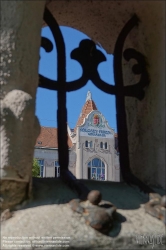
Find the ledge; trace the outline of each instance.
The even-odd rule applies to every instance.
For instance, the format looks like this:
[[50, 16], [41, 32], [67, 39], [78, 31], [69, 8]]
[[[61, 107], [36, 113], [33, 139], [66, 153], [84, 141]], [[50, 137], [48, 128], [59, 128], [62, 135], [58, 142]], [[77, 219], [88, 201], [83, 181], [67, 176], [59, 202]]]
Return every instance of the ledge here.
[[[83, 180], [84, 184], [90, 189], [97, 189], [101, 191], [104, 200], [112, 201], [117, 208], [117, 216], [112, 229], [108, 236], [101, 234], [85, 224], [84, 218], [79, 214], [73, 212], [70, 208], [67, 202], [74, 198], [77, 198], [77, 195], [66, 187], [61, 180], [50, 178], [39, 179], [34, 177], [33, 184], [33, 198], [28, 202], [17, 208], [18, 210], [13, 212], [13, 216], [9, 219], [2, 222], [1, 229], [1, 249], [8, 249], [10, 244], [4, 243], [4, 237], [18, 237], [18, 239], [23, 239], [21, 237], [70, 237], [68, 246], [64, 247], [44, 247], [39, 249], [125, 249], [165, 249], [165, 226], [161, 221], [145, 213], [144, 208], [144, 204], [148, 201], [148, 197], [146, 194], [139, 192], [136, 188], [130, 187], [124, 183], [102, 182]], [[147, 236], [148, 235], [162, 235], [162, 241], [159, 245], [155, 240], [153, 244], [151, 244], [141, 241], [141, 235]], [[156, 190], [163, 195], [164, 191], [160, 189]], [[30, 247], [25, 249], [38, 249]], [[24, 249], [20, 247], [16, 249]], [[32, 243], [32, 238], [29, 239]], [[61, 242], [64, 239], [60, 238]]]

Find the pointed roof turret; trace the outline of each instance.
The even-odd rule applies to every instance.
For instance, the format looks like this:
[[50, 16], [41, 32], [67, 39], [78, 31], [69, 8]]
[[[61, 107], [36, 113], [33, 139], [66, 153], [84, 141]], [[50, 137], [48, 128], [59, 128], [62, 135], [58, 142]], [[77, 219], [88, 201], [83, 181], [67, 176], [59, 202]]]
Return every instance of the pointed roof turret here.
[[[86, 101], [82, 109], [82, 111], [76, 125], [77, 126], [75, 127], [82, 125], [84, 121], [84, 117], [85, 119], [91, 111], [96, 110], [97, 110], [97, 109], [96, 105], [92, 99], [92, 95], [90, 91], [87, 92]], [[75, 129], [76, 132], [76, 127]]]
[[86, 101], [91, 100], [92, 100], [92, 95], [90, 91], [88, 91], [87, 94]]

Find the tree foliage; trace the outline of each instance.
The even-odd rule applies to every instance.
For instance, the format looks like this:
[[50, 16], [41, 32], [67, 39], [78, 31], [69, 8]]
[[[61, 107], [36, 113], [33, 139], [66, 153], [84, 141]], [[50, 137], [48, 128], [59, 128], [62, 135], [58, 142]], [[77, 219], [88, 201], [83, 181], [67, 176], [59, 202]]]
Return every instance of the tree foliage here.
[[40, 175], [40, 166], [37, 160], [37, 159], [34, 158], [33, 161], [32, 174], [33, 177], [39, 177]]

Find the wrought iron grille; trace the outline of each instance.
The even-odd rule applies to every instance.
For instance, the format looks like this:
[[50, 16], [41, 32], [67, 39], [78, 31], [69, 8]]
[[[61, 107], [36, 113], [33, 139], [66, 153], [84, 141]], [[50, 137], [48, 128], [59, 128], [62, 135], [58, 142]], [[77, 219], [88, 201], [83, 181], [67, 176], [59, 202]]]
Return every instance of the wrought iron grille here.
[[[69, 82], [66, 81], [66, 66], [65, 45], [63, 37], [58, 24], [54, 17], [47, 8], [45, 8], [44, 15], [44, 20], [51, 30], [57, 49], [57, 81], [51, 80], [39, 74], [39, 87], [57, 91], [58, 107], [57, 113], [58, 129], [58, 145], [59, 161], [62, 179], [68, 183], [72, 187], [76, 188], [80, 196], [84, 197], [87, 195], [88, 189], [79, 181], [76, 178], [68, 169], [69, 155], [67, 141], [67, 120], [66, 97], [66, 92], [75, 91], [86, 85], [86, 84], [90, 79], [95, 86], [106, 93], [112, 94], [116, 96], [117, 127], [120, 158], [120, 167], [123, 179], [129, 184], [135, 184], [142, 190], [145, 192], [153, 192], [153, 190], [136, 177], [133, 174], [130, 168], [129, 155], [128, 137], [126, 117], [125, 106], [125, 96], [135, 97], [141, 101], [144, 97], [144, 87], [149, 84], [149, 77], [146, 68], [146, 61], [144, 56], [139, 52], [133, 48], [129, 48], [123, 51], [124, 41], [132, 29], [139, 24], [139, 20], [136, 14], [134, 14], [121, 30], [116, 42], [113, 55], [114, 55], [113, 64], [115, 85], [110, 85], [101, 79], [97, 70], [98, 65], [106, 59], [103, 53], [96, 48], [96, 44], [91, 40], [86, 39], [81, 41], [78, 48], [74, 49], [71, 53], [71, 58], [76, 60], [81, 64], [83, 71], [82, 76], [77, 80]], [[141, 75], [139, 82], [131, 86], [124, 86], [123, 80], [122, 63], [122, 58], [128, 61], [133, 58], [138, 62], [132, 68], [132, 73]], [[42, 37], [41, 45], [45, 50], [47, 52], [51, 52], [53, 48], [53, 44], [48, 38]]]

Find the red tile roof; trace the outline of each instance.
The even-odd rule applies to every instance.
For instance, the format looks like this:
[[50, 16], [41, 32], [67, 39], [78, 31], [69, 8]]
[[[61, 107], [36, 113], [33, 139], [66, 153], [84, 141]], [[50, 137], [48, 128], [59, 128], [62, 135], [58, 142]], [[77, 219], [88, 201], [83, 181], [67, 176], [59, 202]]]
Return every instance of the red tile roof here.
[[[57, 128], [45, 127], [41, 127], [41, 131], [39, 136], [38, 137], [36, 141], [35, 147], [39, 147], [54, 148], [58, 148], [58, 141], [57, 134], [58, 130]], [[69, 136], [68, 137], [68, 145], [70, 149], [73, 145], [71, 140]]]
[[[97, 110], [96, 104], [95, 104], [93, 100], [90, 100], [86, 101], [86, 102], [83, 107], [82, 110], [81, 114], [77, 122], [76, 127], [81, 125], [83, 124], [84, 118], [86, 118], [91, 111], [96, 110]], [[76, 130], [76, 129], [75, 127], [75, 132]]]

